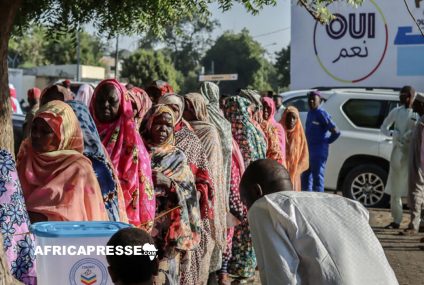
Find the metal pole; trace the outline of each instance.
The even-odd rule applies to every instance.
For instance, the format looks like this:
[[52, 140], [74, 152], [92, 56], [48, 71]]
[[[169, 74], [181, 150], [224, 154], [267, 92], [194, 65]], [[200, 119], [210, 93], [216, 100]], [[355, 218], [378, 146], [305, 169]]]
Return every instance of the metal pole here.
[[119, 59], [118, 54], [119, 48], [118, 44], [119, 40], [119, 36], [117, 36], [116, 38], [116, 42], [115, 59], [115, 74], [114, 78], [118, 80], [118, 61]]
[[215, 67], [214, 61], [212, 59], [211, 66], [211, 74], [215, 74], [214, 68], [215, 70], [214, 66]]
[[80, 76], [80, 43], [79, 26], [76, 32], [77, 44], [77, 68], [76, 79], [77, 81], [81, 81]]

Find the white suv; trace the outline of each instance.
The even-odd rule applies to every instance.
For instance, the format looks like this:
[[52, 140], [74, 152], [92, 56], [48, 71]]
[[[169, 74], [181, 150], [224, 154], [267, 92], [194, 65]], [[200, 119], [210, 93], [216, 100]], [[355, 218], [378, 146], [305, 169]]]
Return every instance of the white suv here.
[[[389, 200], [384, 190], [388, 175], [392, 145], [392, 139], [383, 135], [380, 131], [381, 124], [390, 111], [399, 104], [399, 89], [353, 88], [316, 88], [321, 92], [323, 100], [322, 107], [331, 115], [341, 134], [338, 140], [331, 145], [325, 173], [325, 188], [332, 191], [342, 190], [344, 196], [358, 201], [367, 207], [382, 206], [387, 206]], [[312, 90], [301, 90], [282, 93], [284, 106], [294, 106], [299, 110], [302, 122], [305, 124], [308, 109], [307, 93]]]

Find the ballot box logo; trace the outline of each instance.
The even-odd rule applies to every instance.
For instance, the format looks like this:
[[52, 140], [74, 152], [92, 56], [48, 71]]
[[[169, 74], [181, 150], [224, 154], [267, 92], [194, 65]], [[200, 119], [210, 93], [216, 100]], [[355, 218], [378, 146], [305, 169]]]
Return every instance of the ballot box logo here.
[[371, 0], [354, 9], [347, 5], [342, 5], [337, 1], [327, 7], [333, 13], [335, 17], [331, 22], [326, 25], [322, 25], [317, 22], [315, 24], [313, 36], [314, 52], [319, 65], [330, 77], [337, 81], [345, 83], [355, 83], [363, 81], [370, 77], [379, 69], [386, 55], [388, 44], [388, 27], [384, 14], [374, 0]]
[[96, 259], [90, 258], [84, 258], [75, 263], [72, 267], [69, 276], [69, 280], [71, 285], [106, 285], [108, 277], [107, 269], [103, 263]]
[[96, 277], [98, 276], [89, 268], [87, 268], [81, 275], [81, 283], [85, 285], [94, 285], [97, 281]]

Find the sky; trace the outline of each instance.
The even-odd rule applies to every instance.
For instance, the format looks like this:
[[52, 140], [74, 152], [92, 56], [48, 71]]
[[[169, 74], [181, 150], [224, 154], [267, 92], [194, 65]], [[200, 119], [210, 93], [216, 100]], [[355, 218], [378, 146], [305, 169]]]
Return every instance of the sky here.
[[[218, 37], [225, 31], [239, 32], [244, 28], [248, 29], [255, 40], [259, 41], [267, 51], [266, 56], [271, 60], [275, 58], [274, 53], [287, 46], [290, 42], [290, 0], [278, 0], [277, 6], [269, 6], [260, 11], [259, 14], [254, 16], [247, 12], [245, 8], [239, 4], [235, 4], [230, 11], [222, 12], [216, 3], [210, 5], [210, 9], [212, 16], [220, 22], [221, 26], [214, 31], [212, 35], [215, 40]], [[126, 36], [122, 36], [119, 41], [120, 49], [123, 48], [130, 50], [134, 50], [137, 46], [138, 37], [134, 36], [130, 37]]]

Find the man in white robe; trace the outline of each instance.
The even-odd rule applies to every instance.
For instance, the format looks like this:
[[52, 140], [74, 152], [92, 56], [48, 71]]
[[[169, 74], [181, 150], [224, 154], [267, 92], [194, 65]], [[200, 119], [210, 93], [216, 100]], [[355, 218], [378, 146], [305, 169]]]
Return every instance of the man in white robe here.
[[280, 122], [282, 118], [284, 112], [286, 108], [285, 107], [283, 104], [283, 97], [279, 95], [274, 95], [273, 98], [275, 104], [276, 110], [276, 114], [275, 112], [274, 119], [278, 122]]
[[280, 284], [349, 285], [390, 285], [398, 284], [396, 277], [386, 258], [381, 246], [368, 223], [368, 212], [360, 203], [335, 195], [310, 192], [298, 192], [290, 191], [292, 187], [287, 170], [283, 166], [272, 160], [266, 159], [253, 162], [246, 170], [241, 181], [240, 188], [242, 198], [248, 208], [248, 218], [262, 283], [268, 285]]
[[[391, 157], [389, 174], [385, 191], [387, 194], [391, 195], [390, 203], [393, 222], [385, 227], [388, 228], [398, 229], [402, 221], [403, 210], [402, 197], [407, 195], [408, 183], [408, 174], [409, 146], [412, 133], [419, 118], [417, 114], [413, 112], [412, 107], [415, 95], [415, 90], [409, 86], [404, 86], [400, 92], [400, 102], [401, 106], [393, 109], [385, 119], [381, 127], [381, 132], [386, 136], [393, 137], [393, 147]], [[391, 126], [394, 127], [393, 131], [390, 130]]]
[[405, 230], [404, 234], [410, 235], [414, 235], [418, 233], [420, 226], [420, 222], [423, 223], [421, 219], [422, 217], [424, 205], [424, 94], [417, 94], [414, 105], [414, 109], [421, 117], [415, 129], [412, 137], [410, 146], [409, 169], [409, 204], [411, 219], [408, 229]]

